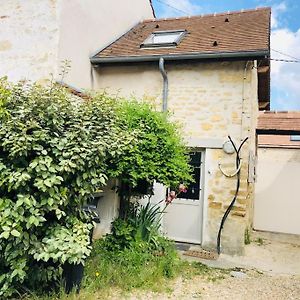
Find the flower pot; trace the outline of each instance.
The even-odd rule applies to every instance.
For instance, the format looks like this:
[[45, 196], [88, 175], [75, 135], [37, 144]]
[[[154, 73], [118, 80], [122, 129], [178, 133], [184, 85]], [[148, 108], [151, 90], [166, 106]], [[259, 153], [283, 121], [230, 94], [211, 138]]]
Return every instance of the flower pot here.
[[71, 291], [75, 290], [78, 294], [80, 290], [80, 287], [84, 272], [84, 268], [83, 264], [74, 264], [66, 262], [63, 266], [63, 277], [64, 281], [65, 291], [68, 295]]

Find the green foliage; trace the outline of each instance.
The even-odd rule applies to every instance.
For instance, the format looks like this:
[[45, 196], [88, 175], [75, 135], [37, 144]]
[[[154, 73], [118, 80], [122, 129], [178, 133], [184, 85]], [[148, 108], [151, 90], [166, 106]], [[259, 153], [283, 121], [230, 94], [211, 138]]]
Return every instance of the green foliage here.
[[153, 289], [160, 290], [164, 290], [166, 280], [174, 277], [178, 274], [180, 265], [180, 260], [172, 243], [162, 238], [165, 251], [159, 255], [155, 252], [149, 251], [148, 244], [144, 242], [133, 242], [130, 248], [125, 248], [120, 251], [111, 251], [107, 249], [106, 241], [103, 240], [97, 241], [93, 248], [92, 254], [86, 266], [86, 272], [85, 289], [95, 291], [104, 290], [112, 287], [121, 289], [124, 291], [128, 291], [134, 288]]
[[255, 242], [256, 242], [258, 246], [261, 246], [265, 245], [265, 240], [262, 238], [260, 237], [256, 239]]
[[70, 217], [71, 220], [67, 223], [67, 226], [56, 224], [47, 228], [46, 233], [46, 237], [36, 243], [34, 248], [29, 252], [35, 260], [40, 261], [48, 262], [50, 258], [54, 263], [58, 262], [63, 264], [67, 261], [70, 263], [84, 263], [86, 258], [89, 256], [92, 249], [89, 236], [94, 224], [82, 222], [75, 218], [72, 220]]
[[[73, 263], [83, 262], [90, 253], [89, 238], [90, 222], [80, 208], [94, 192], [101, 190], [109, 177], [117, 177], [133, 188], [141, 180], [151, 184], [155, 180], [167, 185], [173, 185], [190, 179], [188, 161], [178, 130], [167, 118], [165, 114], [156, 112], [147, 104], [111, 98], [104, 94], [95, 94], [85, 101], [72, 98], [64, 88], [54, 84], [48, 87], [21, 83], [11, 84], [4, 77], [0, 81], [0, 229], [0, 297], [8, 297], [17, 292], [22, 292], [25, 287], [36, 287], [51, 286], [51, 282], [59, 280], [61, 264], [66, 261]], [[147, 226], [147, 218], [143, 218], [144, 228], [139, 231], [133, 225], [136, 236], [140, 231], [141, 241], [149, 239], [150, 233]], [[124, 236], [133, 234], [122, 232]]]
[[112, 222], [111, 233], [105, 236], [105, 243], [107, 250], [114, 251], [121, 251], [127, 248], [131, 248], [133, 244], [140, 242], [144, 243], [148, 246], [149, 250], [164, 250], [160, 242], [164, 239], [160, 237], [159, 229], [161, 224], [161, 217], [163, 213], [159, 205], [160, 203], [152, 205], [149, 200], [146, 205], [140, 205], [138, 202], [130, 204], [126, 219], [118, 218]]
[[118, 156], [118, 159], [114, 161], [111, 167], [111, 173], [114, 177], [118, 177], [132, 186], [136, 186], [140, 180], [145, 180], [151, 184], [155, 180], [168, 186], [177, 186], [181, 183], [191, 180], [190, 173], [190, 168], [188, 162], [189, 158], [183, 145], [179, 130], [175, 124], [169, 121], [166, 113], [156, 112], [150, 104], [133, 100], [131, 101], [119, 101], [117, 112], [120, 124], [131, 136], [137, 137], [124, 148], [122, 156]]
[[249, 228], [248, 227], [245, 231], [244, 240], [245, 245], [249, 245], [251, 242], [251, 237]]
[[149, 199], [146, 205], [141, 205], [137, 202], [131, 205], [128, 217], [128, 223], [133, 225], [131, 226], [136, 229], [136, 233], [137, 238], [147, 242], [155, 244], [155, 238], [158, 234], [158, 231], [162, 223], [160, 223], [163, 212], [160, 207], [160, 203], [156, 204], [152, 204]]
[[[126, 140], [127, 134], [120, 135], [120, 130], [112, 116], [111, 107], [112, 100], [106, 97], [97, 97], [87, 102], [77, 102], [68, 95], [65, 90], [57, 86], [53, 86], [45, 88], [37, 85], [10, 84], [2, 78], [0, 84], [1, 108], [0, 123], [0, 224], [2, 230], [0, 234], [0, 297], [8, 296], [27, 285], [28, 270], [33, 268], [39, 259], [45, 262], [49, 260], [62, 262], [66, 261], [78, 263], [84, 260], [89, 253], [88, 239], [90, 227], [86, 227], [81, 223], [87, 221], [80, 208], [90, 194], [100, 189], [106, 183], [107, 175], [106, 153], [112, 150], [117, 154]], [[77, 248], [73, 247], [77, 242]], [[57, 249], [52, 248], [55, 244]]]

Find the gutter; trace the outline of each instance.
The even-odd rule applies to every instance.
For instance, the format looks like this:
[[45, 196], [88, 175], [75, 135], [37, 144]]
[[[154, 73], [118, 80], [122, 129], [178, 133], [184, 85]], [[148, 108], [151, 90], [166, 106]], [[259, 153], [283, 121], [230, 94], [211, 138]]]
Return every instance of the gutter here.
[[215, 59], [232, 59], [239, 60], [243, 59], [248, 60], [249, 58], [256, 59], [266, 58], [269, 57], [269, 50], [258, 50], [256, 51], [252, 51], [230, 52], [220, 52], [198, 53], [175, 54], [157, 55], [130, 56], [103, 57], [94, 57], [90, 58], [90, 62], [95, 65], [105, 63], [118, 63], [141, 62], [149, 62], [158, 61], [161, 57], [166, 61], [189, 60], [198, 59], [196, 60]]

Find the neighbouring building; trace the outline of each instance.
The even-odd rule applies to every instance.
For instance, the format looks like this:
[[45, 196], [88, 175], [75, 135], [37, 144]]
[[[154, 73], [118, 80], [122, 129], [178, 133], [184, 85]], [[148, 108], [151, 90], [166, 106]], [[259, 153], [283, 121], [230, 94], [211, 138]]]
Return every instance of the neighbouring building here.
[[0, 6], [0, 76], [8, 76], [9, 80], [16, 81], [26, 79], [43, 83], [49, 79], [52, 72], [54, 80], [60, 80], [60, 67], [65, 59], [71, 63], [71, 71], [64, 77], [64, 82], [78, 88], [91, 88], [93, 80], [89, 58], [101, 47], [105, 46], [143, 19], [153, 17], [153, 9], [149, 0], [71, 0], [3, 0]]
[[[186, 196], [175, 200], [168, 208], [163, 220], [163, 231], [170, 237], [178, 241], [199, 244], [205, 249], [215, 249], [221, 220], [236, 192], [237, 178], [228, 176], [236, 172], [236, 157], [228, 141], [229, 134], [238, 147], [244, 139], [248, 138], [240, 153], [242, 160], [240, 171], [241, 180], [236, 201], [224, 225], [221, 246], [224, 253], [243, 254], [245, 233], [252, 228], [256, 147], [256, 125], [259, 108], [269, 110], [270, 100], [270, 71], [269, 67], [270, 45], [270, 8], [258, 8], [258, 9], [209, 15], [166, 19], [152, 19], [141, 22], [92, 57], [94, 88], [127, 97], [133, 96], [155, 102], [158, 109], [168, 109], [172, 114], [172, 120], [182, 125], [186, 143], [190, 147], [195, 179]], [[163, 199], [166, 193], [166, 189], [156, 183], [154, 201]], [[107, 207], [113, 212], [117, 211], [118, 202], [102, 200], [102, 208]], [[108, 212], [106, 216], [107, 220], [113, 216]]]
[[299, 219], [300, 205], [300, 200], [298, 192], [298, 188], [300, 175], [300, 112], [264, 112], [259, 115], [258, 129], [258, 152], [257, 175], [257, 182], [255, 191], [254, 214], [254, 222], [253, 227], [257, 230], [300, 235], [300, 223]]

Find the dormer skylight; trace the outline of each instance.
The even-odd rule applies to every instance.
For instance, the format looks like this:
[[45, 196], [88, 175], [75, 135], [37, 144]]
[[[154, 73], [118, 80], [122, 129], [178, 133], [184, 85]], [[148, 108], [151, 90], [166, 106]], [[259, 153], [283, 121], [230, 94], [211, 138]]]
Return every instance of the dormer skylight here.
[[151, 34], [140, 46], [142, 48], [163, 47], [174, 47], [178, 45], [184, 36], [186, 32], [186, 30], [173, 30], [171, 31], [156, 31]]

